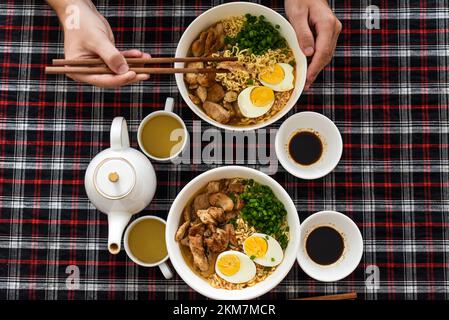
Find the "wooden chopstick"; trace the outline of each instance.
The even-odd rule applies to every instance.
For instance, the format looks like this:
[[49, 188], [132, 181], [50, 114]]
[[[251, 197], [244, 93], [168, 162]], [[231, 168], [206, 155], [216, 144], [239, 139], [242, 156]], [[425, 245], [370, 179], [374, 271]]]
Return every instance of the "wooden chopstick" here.
[[[125, 58], [128, 64], [150, 64], [163, 63], [186, 62], [213, 62], [232, 61], [236, 61], [239, 59], [236, 57], [178, 57], [161, 57], [157, 58]], [[73, 65], [80, 66], [99, 65], [104, 64], [104, 60], [97, 58], [92, 58], [88, 59], [53, 59], [53, 66], [62, 66], [66, 65], [69, 66]]]
[[291, 300], [353, 300], [357, 299], [357, 293], [355, 292], [351, 292], [349, 293], [338, 294], [332, 295], [328, 295], [312, 297], [304, 298], [297, 298]]
[[[230, 71], [226, 69], [200, 68], [157, 68], [135, 67], [130, 67], [129, 70], [135, 72], [139, 74], [163, 74], [186, 73], [226, 73]], [[112, 70], [107, 67], [97, 67], [57, 66], [49, 66], [45, 67], [45, 74], [68, 74], [72, 73], [85, 74], [115, 74]]]

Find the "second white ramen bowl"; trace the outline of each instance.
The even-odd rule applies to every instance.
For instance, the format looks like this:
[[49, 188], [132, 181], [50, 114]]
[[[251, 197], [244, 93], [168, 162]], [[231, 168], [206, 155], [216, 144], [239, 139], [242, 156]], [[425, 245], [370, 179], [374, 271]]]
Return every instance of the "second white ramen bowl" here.
[[[167, 218], [166, 231], [166, 239], [167, 249], [173, 266], [180, 277], [193, 289], [203, 295], [212, 299], [229, 300], [244, 300], [256, 298], [268, 292], [277, 286], [281, 282], [291, 269], [295, 261], [299, 249], [300, 233], [300, 224], [296, 208], [290, 196], [278, 182], [266, 174], [254, 169], [240, 166], [224, 166], [207, 171], [194, 178], [181, 190], [175, 199], [171, 207]], [[284, 205], [287, 212], [287, 221], [289, 228], [290, 237], [289, 242], [284, 252], [284, 256], [283, 260], [277, 267], [275, 271], [264, 280], [250, 287], [239, 290], [230, 290], [214, 288], [208, 283], [206, 279], [200, 276], [192, 270], [185, 260], [182, 254], [179, 243], [175, 241], [175, 235], [180, 223], [181, 216], [184, 208], [195, 195], [210, 182], [226, 178], [236, 178], [253, 179], [261, 184], [269, 186], [273, 191], [275, 195]]]

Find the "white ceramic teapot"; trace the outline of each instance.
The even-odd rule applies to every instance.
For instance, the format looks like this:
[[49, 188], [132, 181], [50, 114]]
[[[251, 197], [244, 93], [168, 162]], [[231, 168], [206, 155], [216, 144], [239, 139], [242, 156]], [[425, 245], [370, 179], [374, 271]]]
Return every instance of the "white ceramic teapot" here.
[[122, 117], [115, 117], [112, 122], [110, 136], [111, 147], [101, 152], [92, 159], [86, 171], [85, 178], [85, 189], [90, 200], [97, 209], [108, 215], [108, 249], [110, 253], [116, 254], [120, 251], [122, 235], [132, 215], [141, 211], [149, 204], [154, 195], [156, 187], [156, 176], [152, 164], [144, 154], [130, 147], [126, 120]]

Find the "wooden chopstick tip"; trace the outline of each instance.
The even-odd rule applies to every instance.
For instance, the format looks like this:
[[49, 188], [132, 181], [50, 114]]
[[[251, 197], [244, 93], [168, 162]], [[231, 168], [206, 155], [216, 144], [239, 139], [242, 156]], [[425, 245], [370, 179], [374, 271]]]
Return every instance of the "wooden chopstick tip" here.
[[348, 292], [350, 293], [346, 293], [331, 295], [327, 295], [311, 297], [301, 298], [295, 298], [290, 300], [299, 300], [310, 301], [314, 300], [319, 301], [327, 301], [346, 300], [356, 300], [357, 298], [357, 292]]

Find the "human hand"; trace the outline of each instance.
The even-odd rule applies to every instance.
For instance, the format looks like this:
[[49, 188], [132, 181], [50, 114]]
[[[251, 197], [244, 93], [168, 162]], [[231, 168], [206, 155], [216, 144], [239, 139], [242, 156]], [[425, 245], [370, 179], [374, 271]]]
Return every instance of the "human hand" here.
[[137, 74], [133, 71], [129, 71], [129, 67], [124, 57], [141, 58], [149, 58], [150, 55], [135, 49], [120, 52], [114, 45], [114, 36], [111, 27], [107, 21], [97, 10], [90, 0], [68, 1], [72, 5], [76, 5], [79, 10], [80, 18], [79, 28], [71, 27], [65, 24], [66, 18], [66, 12], [65, 7], [58, 1], [58, 9], [55, 8], [64, 28], [64, 49], [66, 59], [73, 59], [94, 58], [99, 56], [115, 74], [68, 74], [69, 77], [77, 81], [91, 84], [96, 86], [108, 88], [113, 88], [149, 79], [149, 75], [145, 74]]
[[336, 17], [330, 8], [326, 0], [285, 0], [285, 8], [286, 14], [296, 32], [299, 44], [304, 54], [308, 57], [313, 57], [308, 67], [305, 89], [306, 91], [315, 80], [319, 73], [331, 60], [334, 53], [338, 38], [342, 28], [342, 24]]

